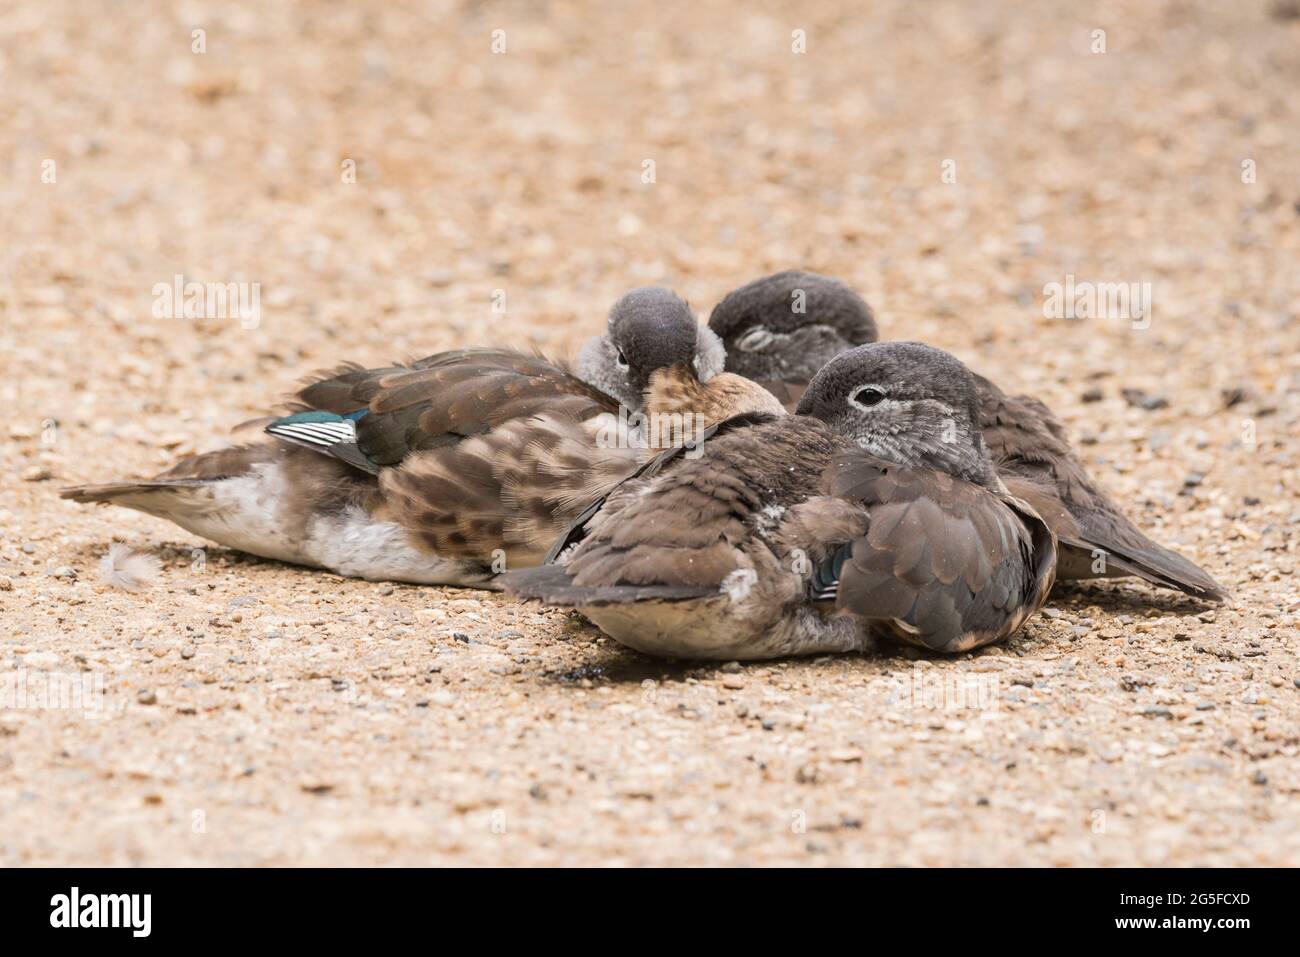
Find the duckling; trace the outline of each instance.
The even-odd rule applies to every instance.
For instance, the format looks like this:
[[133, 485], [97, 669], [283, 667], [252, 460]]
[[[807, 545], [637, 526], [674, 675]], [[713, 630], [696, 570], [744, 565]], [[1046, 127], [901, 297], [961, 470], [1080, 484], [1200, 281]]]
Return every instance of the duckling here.
[[613, 306], [606, 331], [582, 349], [576, 375], [541, 357], [500, 349], [461, 349], [392, 367], [369, 369], [347, 364], [306, 384], [297, 394], [291, 414], [270, 419], [265, 441], [188, 457], [153, 479], [66, 488], [61, 493], [67, 500], [116, 504], [170, 520], [194, 534], [255, 555], [368, 579], [484, 587], [502, 569], [541, 561], [550, 542], [590, 500], [600, 496], [666, 442], [651, 442], [629, 412], [681, 417], [689, 397], [657, 396], [652, 383], [679, 382], [723, 402], [700, 403], [700, 428], [749, 408], [780, 409], [776, 399], [748, 381], [722, 372], [722, 347], [682, 300], [664, 288], [634, 289]]
[[[1001, 477], [1014, 495], [1033, 504], [1057, 535], [1060, 545], [1058, 576], [1065, 581], [1136, 576], [1160, 588], [1180, 591], [1200, 599], [1218, 602], [1228, 597], [1228, 591], [1202, 568], [1144, 535], [1090, 476], [1069, 443], [1064, 426], [1047, 406], [1029, 395], [1008, 395], [986, 378], [975, 375], [982, 435]], [[708, 324], [725, 345], [727, 371], [760, 381], [791, 408], [816, 369], [832, 354], [879, 338], [872, 308], [845, 283], [813, 273], [789, 270], [756, 280], [727, 295], [712, 312]]]
[[725, 348], [727, 371], [758, 382], [779, 397], [787, 408], [793, 411], [809, 381], [832, 358], [858, 345], [876, 341], [880, 337], [872, 308], [853, 289], [838, 279], [806, 271], [794, 270], [779, 272], [751, 282], [727, 294], [712, 310], [707, 324]]
[[948, 654], [999, 641], [1014, 633], [1044, 602], [1055, 577], [1056, 541], [1049, 527], [1029, 505], [1006, 492], [983, 445], [974, 377], [957, 359], [928, 345], [894, 342], [860, 346], [831, 360], [810, 382], [795, 416], [744, 415], [718, 425], [695, 460], [672, 448], [615, 488], [557, 542], [558, 562], [507, 573], [502, 580], [510, 594], [577, 609], [615, 640], [644, 653], [673, 658], [745, 659], [864, 650], [881, 637]]

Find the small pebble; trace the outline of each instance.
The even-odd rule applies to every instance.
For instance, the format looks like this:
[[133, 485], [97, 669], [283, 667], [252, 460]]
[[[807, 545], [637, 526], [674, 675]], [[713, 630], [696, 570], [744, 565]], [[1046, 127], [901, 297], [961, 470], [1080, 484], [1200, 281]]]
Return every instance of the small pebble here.
[[817, 767], [812, 764], [803, 764], [797, 769], [795, 777], [796, 782], [802, 784], [816, 784], [819, 780], [819, 775]]
[[1120, 393], [1129, 405], [1147, 411], [1153, 411], [1169, 407], [1169, 401], [1163, 396], [1149, 394], [1143, 390], [1132, 388], [1125, 388]]
[[1106, 742], [1096, 747], [1096, 754], [1104, 761], [1111, 763], [1120, 760], [1123, 756], [1123, 749], [1117, 744], [1113, 742]]
[[1275, 0], [1270, 9], [1270, 15], [1275, 20], [1283, 22], [1289, 22], [1300, 20], [1300, 0]]

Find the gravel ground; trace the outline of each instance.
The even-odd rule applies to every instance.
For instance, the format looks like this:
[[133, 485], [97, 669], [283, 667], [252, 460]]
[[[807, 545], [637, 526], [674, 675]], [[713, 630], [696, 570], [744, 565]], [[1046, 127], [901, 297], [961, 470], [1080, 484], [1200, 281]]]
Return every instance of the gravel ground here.
[[[1300, 9], [1283, 3], [882, 3], [852, 16], [824, 3], [599, 5], [572, 3], [103, 3], [45, 0], [0, 9], [0, 217], [1, 399], [0, 670], [34, 694], [61, 674], [89, 682], [82, 708], [41, 708], [12, 696], [0, 711], [0, 864], [1300, 864], [1300, 601], [1294, 572], [1300, 539], [1300, 184]], [[667, 281], [705, 312], [728, 290], [763, 273], [798, 266], [839, 275], [869, 296], [889, 337], [922, 339], [952, 350], [1005, 387], [1039, 394], [1063, 416], [1092, 470], [1151, 534], [1201, 563], [1235, 592], [1218, 608], [1129, 583], [1059, 588], [1050, 609], [1004, 645], [945, 661], [899, 653], [715, 668], [657, 662], [623, 650], [574, 618], [485, 593], [363, 583], [243, 557], [143, 515], [60, 502], [58, 486], [152, 473], [184, 452], [223, 445], [229, 427], [266, 410], [303, 374], [346, 358], [369, 364], [470, 343], [506, 343], [569, 355], [629, 286]], [[201, 282], [259, 282], [261, 320], [155, 318], [153, 287], [178, 275]], [[1152, 284], [1151, 322], [1046, 317], [1044, 286], [1067, 280]], [[162, 560], [156, 584], [135, 594], [101, 585], [95, 565], [115, 539]]]

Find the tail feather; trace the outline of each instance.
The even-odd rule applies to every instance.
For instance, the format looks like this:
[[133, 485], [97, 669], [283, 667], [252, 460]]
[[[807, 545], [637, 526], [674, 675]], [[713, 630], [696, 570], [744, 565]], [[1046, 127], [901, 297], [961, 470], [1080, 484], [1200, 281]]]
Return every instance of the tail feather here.
[[[1058, 487], [1046, 485], [1041, 476], [1002, 473], [1001, 477], [1011, 493], [1029, 503], [1059, 537], [1058, 580], [1083, 580], [1131, 576], [1140, 578], [1158, 587], [1179, 591], [1203, 600], [1224, 601], [1230, 593], [1209, 574], [1188, 559], [1152, 541], [1105, 498], [1094, 490], [1091, 503], [1085, 503], [1078, 497], [1063, 498]], [[1105, 553], [1106, 560], [1101, 570], [1096, 570], [1097, 553]]]
[[282, 448], [273, 443], [248, 444], [187, 456], [165, 472], [150, 478], [66, 487], [60, 490], [60, 498], [85, 504], [109, 503], [168, 518], [179, 508], [184, 511], [207, 508], [211, 500], [211, 490], [224, 480], [253, 475], [258, 468], [268, 466], [282, 456]]
[[85, 504], [100, 503], [110, 503], [152, 513], [149, 499], [161, 493], [174, 493], [179, 490], [198, 488], [210, 484], [210, 480], [194, 478], [179, 479], [128, 481], [67, 487], [60, 489], [60, 498]]
[[128, 508], [175, 523], [190, 532], [223, 545], [263, 557], [305, 564], [301, 532], [293, 508], [283, 508], [286, 490], [284, 469], [276, 463], [258, 463], [242, 474], [213, 478], [192, 475], [69, 487], [61, 490], [61, 498], [85, 504], [102, 503]]
[[1075, 574], [1064, 576], [1073, 578], [1134, 576], [1158, 587], [1180, 591], [1193, 597], [1220, 603], [1230, 597], [1230, 592], [1201, 568], [1182, 556], [1149, 540], [1139, 549], [1127, 544], [1118, 544], [1113, 541], [1061, 540], [1061, 547], [1063, 560], [1075, 568], [1092, 566], [1097, 551], [1105, 553], [1105, 571], [1091, 574]]

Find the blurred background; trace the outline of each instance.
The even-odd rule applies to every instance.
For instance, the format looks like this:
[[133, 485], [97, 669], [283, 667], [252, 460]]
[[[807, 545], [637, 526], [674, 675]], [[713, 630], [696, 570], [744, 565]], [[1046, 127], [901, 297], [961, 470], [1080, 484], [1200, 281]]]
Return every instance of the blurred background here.
[[[64, 417], [126, 402], [137, 413], [251, 409], [313, 364], [421, 355], [463, 342], [507, 342], [564, 354], [599, 326], [611, 301], [637, 283], [671, 283], [704, 315], [727, 290], [768, 271], [799, 266], [835, 274], [854, 285], [878, 308], [885, 336], [927, 338], [987, 367], [1013, 368], [1017, 350], [1076, 375], [1110, 368], [1137, 347], [1145, 356], [1139, 375], [1214, 383], [1237, 377], [1294, 321], [1300, 298], [1297, 264], [1300, 11], [1284, 3], [1159, 2], [618, 4], [547, 2], [222, 3], [93, 2], [10, 3], [0, 14], [0, 188], [9, 391]], [[1122, 323], [1046, 321], [1042, 288], [1065, 277], [1155, 283], [1155, 326], [1139, 338]], [[259, 282], [263, 321], [254, 333], [224, 319], [154, 320], [151, 288], [179, 273], [196, 282]], [[1197, 338], [1232, 334], [1234, 349], [1201, 350]], [[72, 382], [80, 395], [54, 398], [45, 390]], [[1038, 388], [1033, 369], [1004, 376]], [[58, 180], [41, 179], [50, 159]]]

